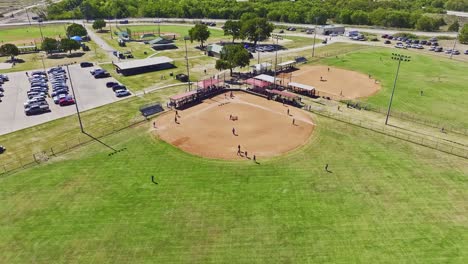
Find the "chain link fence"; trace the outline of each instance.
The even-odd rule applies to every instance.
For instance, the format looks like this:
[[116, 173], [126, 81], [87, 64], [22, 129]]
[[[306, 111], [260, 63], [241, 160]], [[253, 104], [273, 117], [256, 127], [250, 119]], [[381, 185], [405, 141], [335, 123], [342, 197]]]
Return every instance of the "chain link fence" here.
[[437, 140], [415, 134], [413, 134], [397, 129], [384, 125], [380, 125], [368, 121], [334, 112], [329, 111], [323, 107], [306, 105], [304, 108], [309, 111], [319, 115], [360, 127], [367, 129], [403, 140], [410, 142], [446, 153], [467, 159], [468, 159], [468, 149], [442, 140]]

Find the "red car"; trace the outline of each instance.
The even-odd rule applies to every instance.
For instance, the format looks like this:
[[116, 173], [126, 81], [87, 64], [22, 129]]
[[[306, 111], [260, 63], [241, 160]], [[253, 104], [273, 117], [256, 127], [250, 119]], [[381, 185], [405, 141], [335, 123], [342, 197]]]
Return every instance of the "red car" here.
[[59, 105], [62, 106], [72, 105], [75, 104], [75, 101], [73, 97], [66, 97], [59, 100]]

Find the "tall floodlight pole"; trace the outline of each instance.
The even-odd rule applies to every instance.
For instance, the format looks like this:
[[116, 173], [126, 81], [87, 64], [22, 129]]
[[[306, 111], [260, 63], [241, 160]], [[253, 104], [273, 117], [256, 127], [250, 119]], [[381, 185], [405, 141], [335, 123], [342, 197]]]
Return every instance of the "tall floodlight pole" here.
[[450, 54], [450, 59], [452, 59], [455, 48], [457, 42], [459, 37], [459, 32], [461, 31], [458, 31], [457, 34], [456, 38], [454, 42], [453, 49], [452, 47], [452, 52]]
[[78, 104], [77, 98], [75, 93], [73, 83], [69, 69], [69, 65], [67, 64], [66, 66], [69, 79], [73, 95], [75, 101], [75, 105], [79, 122], [81, 132], [84, 133], [84, 131], [81, 118], [79, 109]]
[[398, 61], [398, 65], [394, 81], [394, 83], [388, 109], [386, 118], [385, 125], [387, 125], [390, 114], [392, 103], [396, 86], [396, 84], [400, 68], [401, 62], [409, 62], [411, 57], [395, 53], [392, 53], [392, 57], [391, 58], [392, 60], [396, 60]]
[[317, 17], [319, 16], [315, 17], [315, 20], [316, 24], [315, 22], [314, 35], [314, 40], [313, 44], [312, 57], [316, 56], [315, 55], [315, 46], [316, 38], [317, 26], [319, 17]]
[[38, 25], [40, 31], [42, 43], [44, 40], [43, 33], [42, 32], [41, 25], [42, 21], [41, 23], [39, 20]]
[[276, 39], [277, 43], [276, 42], [275, 55], [275, 59], [274, 76], [274, 86], [276, 90], [277, 87], [276, 81], [277, 73], [277, 56], [278, 48], [279, 44], [278, 46], [279, 39], [282, 39], [282, 37], [278, 35], [273, 35], [272, 38]]
[[30, 17], [29, 14], [27, 6], [25, 9], [28, 21], [29, 25], [31, 25]]
[[185, 53], [186, 65], [188, 81], [188, 88], [190, 92], [191, 89], [191, 84], [189, 70], [188, 52], [187, 47], [187, 40], [190, 40], [190, 37], [189, 36], [185, 36], [184, 38], [185, 46]]

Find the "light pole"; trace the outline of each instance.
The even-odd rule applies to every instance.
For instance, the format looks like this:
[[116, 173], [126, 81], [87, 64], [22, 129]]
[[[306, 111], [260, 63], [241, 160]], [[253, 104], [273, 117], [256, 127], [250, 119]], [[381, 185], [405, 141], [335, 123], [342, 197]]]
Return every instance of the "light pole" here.
[[279, 39], [282, 39], [282, 37], [278, 35], [273, 35], [272, 38], [276, 39], [277, 43], [276, 42], [275, 55], [275, 59], [274, 76], [274, 86], [276, 90], [277, 87], [276, 81], [277, 73], [277, 56], [278, 48], [279, 44], [278, 46]]
[[44, 40], [43, 33], [42, 32], [41, 25], [42, 21], [41, 23], [39, 20], [38, 25], [40, 31], [42, 43]]
[[317, 26], [319, 17], [317, 17], [319, 16], [315, 17], [315, 22], [316, 20], [314, 31], [314, 40], [313, 44], [312, 57], [316, 56], [315, 55], [315, 46], [316, 38]]
[[85, 133], [83, 127], [81, 118], [79, 109], [78, 104], [77, 98], [75, 93], [73, 84], [71, 76], [69, 69], [69, 65], [67, 64], [66, 66], [69, 79], [73, 95], [75, 101], [75, 105], [79, 122], [81, 132], [84, 133]]
[[450, 59], [452, 59], [456, 44], [457, 40], [458, 41], [460, 29], [457, 33], [457, 36], [454, 42], [453, 49], [452, 47], [452, 52], [450, 54]]
[[392, 60], [396, 60], [398, 61], [398, 65], [394, 81], [394, 83], [391, 96], [390, 99], [388, 110], [386, 118], [385, 125], [387, 125], [391, 109], [393, 99], [396, 86], [396, 84], [400, 68], [401, 62], [409, 62], [411, 57], [395, 53], [392, 53], [392, 57], [391, 58]]
[[29, 15], [28, 8], [26, 7], [25, 9], [28, 21], [29, 25], [31, 25], [31, 23]]
[[188, 87], [189, 91], [191, 90], [191, 86], [189, 70], [188, 52], [187, 47], [187, 40], [190, 40], [190, 37], [188, 36], [184, 36], [185, 48], [185, 53], [186, 65], [188, 81]]

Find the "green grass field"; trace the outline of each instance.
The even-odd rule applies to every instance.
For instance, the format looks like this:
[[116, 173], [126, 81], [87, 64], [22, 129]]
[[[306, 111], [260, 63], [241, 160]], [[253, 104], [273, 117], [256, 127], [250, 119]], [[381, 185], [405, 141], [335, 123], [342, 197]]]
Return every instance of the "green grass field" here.
[[[468, 64], [439, 57], [422, 55], [412, 52], [402, 51], [402, 54], [411, 56], [411, 62], [402, 63], [393, 103], [393, 107], [396, 111], [413, 114], [422, 118], [459, 127], [468, 127], [466, 100], [468, 93], [467, 85], [468, 81]], [[382, 48], [371, 48], [336, 57], [330, 57], [319, 62], [330, 65], [362, 72], [370, 75], [381, 82], [383, 89], [377, 94], [366, 99], [369, 103], [383, 108], [387, 107], [390, 96], [397, 67], [397, 61], [391, 60], [391, 53], [396, 50]], [[423, 90], [423, 97], [419, 94]]]
[[[3, 28], [0, 31], [0, 43], [13, 43], [20, 46], [25, 45], [29, 45], [34, 44], [35, 41], [38, 46], [41, 41], [41, 36], [39, 27], [37, 22], [36, 25], [28, 26], [17, 26], [9, 28]], [[49, 37], [54, 38], [61, 37], [65, 37], [66, 28], [68, 24], [52, 25], [45, 24], [41, 26], [42, 33], [44, 37]]]
[[[205, 159], [189, 155], [148, 135], [149, 125], [128, 129], [104, 139], [108, 145], [126, 150], [110, 157], [107, 150], [98, 144], [92, 144], [38, 167], [0, 178], [0, 263], [98, 262], [125, 263], [272, 263], [314, 263], [321, 262], [340, 263], [349, 262], [396, 263], [410, 261], [414, 263], [464, 263], [467, 258], [468, 237], [467, 214], [465, 202], [468, 198], [467, 161], [328, 119], [316, 117], [318, 125], [313, 137], [306, 146], [286, 156], [260, 161], [260, 166], [250, 162], [229, 162]], [[330, 164], [331, 173], [324, 172], [325, 163]], [[151, 183], [151, 175], [155, 175], [158, 185]]]

